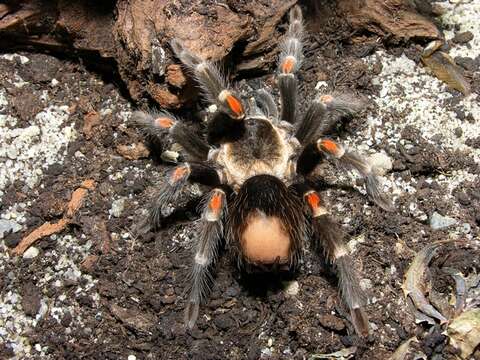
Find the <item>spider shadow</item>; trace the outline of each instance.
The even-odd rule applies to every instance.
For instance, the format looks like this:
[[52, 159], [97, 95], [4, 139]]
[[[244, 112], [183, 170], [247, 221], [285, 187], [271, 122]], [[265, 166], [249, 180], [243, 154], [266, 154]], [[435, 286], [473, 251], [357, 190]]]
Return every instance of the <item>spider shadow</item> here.
[[237, 280], [241, 288], [247, 292], [248, 296], [254, 297], [265, 298], [272, 294], [280, 294], [285, 288], [285, 282], [295, 280], [298, 276], [299, 270], [284, 270], [272, 268], [273, 269], [257, 269], [254, 271], [240, 271], [238, 274]]
[[[283, 270], [273, 267], [270, 269], [255, 269], [255, 271], [239, 271], [235, 277], [242, 290], [246, 291], [247, 296], [256, 298], [267, 299], [271, 296], [278, 296], [284, 294], [289, 282], [293, 281], [297, 281], [301, 282], [302, 275], [307, 273], [304, 265], [294, 270]], [[316, 261], [315, 267], [319, 269], [312, 272], [325, 279], [329, 286], [338, 290], [339, 283], [335, 268], [322, 256], [316, 256], [310, 261]]]

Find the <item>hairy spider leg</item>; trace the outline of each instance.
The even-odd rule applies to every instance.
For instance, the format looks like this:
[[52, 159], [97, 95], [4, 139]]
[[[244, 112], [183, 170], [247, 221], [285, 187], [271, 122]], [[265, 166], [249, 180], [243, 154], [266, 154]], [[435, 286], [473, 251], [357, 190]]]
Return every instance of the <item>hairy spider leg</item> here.
[[217, 65], [209, 61], [202, 60], [193, 54], [181, 44], [178, 40], [174, 39], [171, 43], [171, 47], [176, 55], [192, 72], [200, 86], [205, 96], [209, 102], [218, 106], [219, 110], [229, 115], [232, 119], [241, 120], [245, 117], [245, 108], [239, 96], [231, 89], [229, 89], [228, 83], [225, 77], [222, 73]]
[[281, 102], [281, 114], [280, 119], [291, 123], [295, 121], [297, 89], [297, 80], [294, 73], [299, 69], [302, 59], [303, 20], [301, 10], [299, 6], [294, 6], [290, 12], [289, 17], [289, 27], [281, 46], [281, 52], [279, 60], [277, 81], [279, 86]]
[[350, 117], [361, 111], [364, 107], [364, 103], [362, 99], [349, 94], [341, 93], [337, 94], [326, 94], [319, 96], [311, 103], [304, 116], [298, 124], [295, 136], [303, 145], [308, 145], [316, 138], [323, 135], [331, 129], [340, 118]]
[[311, 103], [302, 119], [300, 121], [297, 127], [296, 131], [295, 136], [299, 141], [303, 145], [309, 144], [315, 137], [319, 128], [325, 120], [327, 116], [327, 108], [325, 104], [321, 101], [321, 98], [317, 98]]
[[190, 276], [190, 292], [187, 305], [185, 311], [185, 325], [190, 329], [192, 329], [198, 317], [200, 304], [205, 300], [211, 288], [213, 280], [211, 272], [213, 266], [217, 260], [220, 243], [223, 236], [223, 220], [227, 211], [226, 202], [226, 194], [221, 188], [216, 188], [211, 190], [203, 207], [203, 211], [202, 216], [197, 225], [198, 226], [196, 242], [196, 246], [192, 270]]
[[367, 193], [372, 201], [381, 208], [387, 211], [394, 211], [393, 205], [386, 195], [380, 190], [378, 177], [373, 173], [371, 164], [362, 156], [354, 152], [346, 150], [342, 145], [330, 139], [320, 138], [313, 144], [308, 145], [301, 154], [297, 162], [297, 172], [307, 177], [325, 157], [332, 159], [343, 168], [349, 169], [353, 169], [359, 173], [364, 180]]
[[359, 278], [353, 266], [353, 262], [343, 238], [343, 232], [337, 223], [330, 218], [328, 209], [317, 192], [311, 189], [306, 188], [303, 193], [303, 198], [311, 213], [313, 232], [311, 239], [311, 245], [318, 255], [323, 252], [329, 262], [335, 266], [341, 291], [342, 299], [348, 307], [351, 315], [351, 320], [357, 334], [368, 337], [369, 331], [368, 319], [364, 309], [366, 298], [362, 290], [359, 285]]
[[373, 202], [386, 211], [394, 211], [393, 205], [384, 193], [379, 187], [379, 181], [377, 176], [373, 173], [371, 164], [362, 156], [354, 152], [348, 151], [340, 144], [330, 139], [319, 139], [316, 143], [318, 150], [337, 160], [343, 168], [350, 168], [356, 170], [361, 175], [364, 180], [367, 193]]
[[165, 111], [159, 112], [151, 112], [135, 111], [132, 115], [131, 120], [136, 127], [140, 128], [145, 137], [156, 142], [154, 144], [163, 144], [166, 136], [170, 135], [175, 142], [179, 143], [188, 155], [194, 160], [202, 161], [207, 159], [210, 148], [208, 144], [199, 136], [182, 122], [171, 114]]
[[197, 163], [184, 163], [167, 172], [166, 178], [159, 188], [156, 196], [150, 206], [149, 218], [151, 226], [155, 228], [160, 227], [162, 219], [168, 211], [168, 207], [177, 203], [184, 187], [188, 181], [194, 182], [213, 187], [221, 185], [221, 180], [217, 171], [212, 167], [208, 165]]

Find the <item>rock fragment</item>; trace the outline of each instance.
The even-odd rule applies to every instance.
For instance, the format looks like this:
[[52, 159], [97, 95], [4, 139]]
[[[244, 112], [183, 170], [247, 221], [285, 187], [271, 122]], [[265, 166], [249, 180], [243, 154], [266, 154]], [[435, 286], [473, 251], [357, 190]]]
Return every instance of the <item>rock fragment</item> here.
[[431, 217], [430, 220], [430, 225], [433, 230], [440, 230], [445, 229], [457, 223], [457, 220], [447, 216], [443, 216], [436, 212], [434, 212]]
[[31, 246], [33, 247], [28, 248], [23, 254], [23, 259], [31, 259], [37, 257], [39, 254], [39, 249], [35, 247]]
[[137, 309], [127, 309], [115, 304], [110, 305], [110, 310], [115, 317], [126, 325], [140, 332], [146, 333], [151, 331], [155, 325], [156, 321], [155, 316], [142, 312]]
[[466, 32], [460, 32], [455, 35], [452, 39], [453, 42], [459, 44], [463, 44], [467, 43], [473, 39], [474, 37], [473, 33], [469, 31], [464, 31]]
[[21, 302], [24, 313], [28, 316], [35, 317], [38, 313], [41, 307], [41, 296], [38, 288], [32, 283], [27, 283], [23, 288], [22, 298]]
[[125, 203], [126, 199], [125, 198], [121, 198], [114, 201], [113, 200], [112, 206], [110, 210], [110, 214], [117, 218], [120, 217], [125, 207]]
[[290, 296], [295, 296], [299, 293], [300, 287], [298, 281], [291, 281], [286, 284], [285, 289], [286, 294]]
[[13, 233], [17, 232], [21, 230], [22, 226], [16, 222], [11, 220], [1, 219], [0, 220], [0, 239], [3, 239], [7, 234], [11, 232]]
[[393, 166], [393, 162], [389, 156], [383, 153], [374, 153], [376, 154], [372, 154], [369, 158], [369, 161], [377, 175], [383, 176], [391, 170]]
[[100, 115], [95, 111], [89, 111], [84, 117], [83, 133], [85, 134], [86, 139], [90, 139], [93, 135], [93, 131], [95, 127], [99, 125], [101, 121]]
[[128, 145], [118, 145], [116, 149], [118, 153], [128, 160], [135, 160], [148, 157], [150, 153], [147, 147], [142, 143], [134, 143], [136, 144]]
[[323, 314], [319, 316], [319, 321], [322, 326], [330, 330], [338, 331], [342, 331], [345, 327], [345, 325], [342, 319], [330, 314]]

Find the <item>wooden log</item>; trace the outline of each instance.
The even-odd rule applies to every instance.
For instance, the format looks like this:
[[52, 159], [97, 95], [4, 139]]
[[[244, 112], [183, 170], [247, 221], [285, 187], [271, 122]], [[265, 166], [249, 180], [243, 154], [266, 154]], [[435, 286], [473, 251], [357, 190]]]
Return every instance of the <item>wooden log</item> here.
[[[287, 12], [298, 0], [240, 1], [211, 2], [208, 6], [201, 0], [178, 2], [167, 0], [49, 0], [16, 0], [0, 4], [0, 51], [16, 51], [20, 50], [45, 51], [82, 59], [108, 71], [119, 75], [133, 99], [139, 103], [153, 100], [164, 108], [179, 108], [196, 96], [197, 90], [172, 55], [169, 44], [172, 38], [178, 38], [193, 52], [206, 59], [228, 63], [228, 73], [234, 74], [242, 71], [248, 73], [264, 71], [272, 68], [278, 52], [277, 44], [285, 28], [281, 26], [285, 21]], [[417, 13], [408, 0], [337, 0], [336, 6], [354, 29], [365, 30], [400, 41], [411, 38], [432, 39], [440, 36], [438, 29], [429, 19]], [[303, 2], [307, 19], [315, 22], [309, 9], [315, 1]]]

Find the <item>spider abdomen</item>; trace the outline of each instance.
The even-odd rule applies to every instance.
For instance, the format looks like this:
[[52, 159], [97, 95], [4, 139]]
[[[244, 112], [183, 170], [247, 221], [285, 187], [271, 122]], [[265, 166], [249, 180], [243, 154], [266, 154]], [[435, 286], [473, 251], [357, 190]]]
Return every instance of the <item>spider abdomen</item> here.
[[262, 210], [257, 210], [249, 214], [242, 236], [240, 240], [244, 255], [249, 262], [254, 263], [268, 264], [275, 263], [283, 264], [289, 261], [291, 246], [291, 239], [282, 222], [277, 216], [267, 216]]
[[239, 190], [229, 210], [229, 215], [227, 225], [229, 243], [237, 254], [240, 265], [244, 262], [255, 265], [284, 264], [293, 269], [297, 264], [306, 235], [306, 221], [300, 199], [277, 177], [270, 175], [257, 175], [246, 180]]

